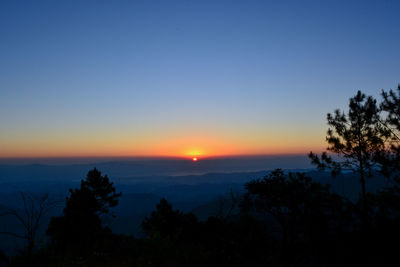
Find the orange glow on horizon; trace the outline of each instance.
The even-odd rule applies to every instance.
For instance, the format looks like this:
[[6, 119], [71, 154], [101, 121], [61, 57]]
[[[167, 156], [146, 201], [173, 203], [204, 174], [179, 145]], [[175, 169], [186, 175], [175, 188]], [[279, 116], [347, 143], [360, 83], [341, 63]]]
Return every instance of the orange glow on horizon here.
[[302, 146], [289, 148], [283, 147], [268, 147], [270, 148], [261, 147], [258, 149], [253, 148], [245, 149], [236, 149], [228, 147], [226, 148], [201, 150], [181, 149], [151, 149], [147, 150], [141, 149], [137, 151], [132, 150], [128, 151], [125, 149], [116, 150], [106, 149], [92, 149], [88, 148], [83, 150], [77, 147], [68, 149], [43, 149], [19, 151], [4, 151], [0, 154], [0, 158], [46, 158], [93, 157], [169, 157], [188, 158], [192, 159], [201, 157], [205, 158], [209, 158], [225, 156], [242, 156], [265, 155], [280, 155], [303, 154], [307, 154], [311, 151], [317, 152], [324, 151], [324, 147], [310, 146], [311, 147]]
[[176, 157], [190, 159], [208, 158], [226, 156], [306, 154], [312, 151], [317, 152], [324, 151], [326, 145], [322, 134], [316, 134], [292, 136], [290, 132], [264, 133], [236, 133], [232, 131], [227, 134], [215, 132], [206, 132], [196, 135], [191, 135], [187, 133], [173, 133], [135, 135], [134, 133], [97, 135], [93, 133], [78, 136], [66, 135], [60, 135], [35, 136], [31, 135], [24, 139], [17, 138], [8, 140], [0, 140], [0, 158], [35, 158], [80, 157]]

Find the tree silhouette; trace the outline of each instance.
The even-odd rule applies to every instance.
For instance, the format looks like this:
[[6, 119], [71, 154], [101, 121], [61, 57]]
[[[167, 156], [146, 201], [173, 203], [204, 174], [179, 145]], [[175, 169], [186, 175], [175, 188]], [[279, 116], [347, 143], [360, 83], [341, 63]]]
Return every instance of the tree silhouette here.
[[380, 106], [381, 110], [386, 113], [386, 117], [382, 121], [382, 123], [390, 133], [390, 137], [388, 140], [388, 148], [385, 152], [380, 155], [379, 160], [382, 166], [382, 171], [385, 176], [389, 177], [393, 177], [396, 182], [400, 183], [399, 170], [400, 172], [400, 85], [398, 85], [397, 91], [389, 90], [389, 92], [382, 90], [382, 93], [381, 93], [383, 100]]
[[388, 130], [384, 128], [380, 122], [379, 114], [379, 110], [376, 104], [376, 100], [358, 91], [356, 95], [349, 100], [349, 109], [347, 114], [337, 109], [333, 114], [327, 113], [327, 120], [329, 127], [327, 134], [326, 140], [329, 145], [327, 151], [337, 155], [339, 159], [335, 160], [324, 151], [320, 157], [310, 151], [309, 156], [314, 164], [320, 169], [331, 168], [333, 176], [337, 175], [342, 169], [348, 169], [358, 173], [359, 175], [361, 187], [361, 218], [362, 224], [365, 224], [368, 216], [367, 199], [365, 181], [367, 177], [371, 177], [377, 162], [377, 156], [380, 155], [385, 148], [385, 142], [389, 135]]
[[86, 180], [82, 180], [80, 188], [74, 190], [70, 189], [70, 195], [66, 200], [66, 207], [64, 208], [63, 215], [59, 217], [53, 217], [50, 222], [47, 232], [56, 247], [63, 248], [67, 247], [77, 250], [88, 250], [93, 246], [97, 239], [109, 230], [102, 225], [101, 216], [109, 214], [109, 210], [118, 204], [118, 200], [122, 193], [117, 193], [113, 184], [106, 175], [102, 176], [96, 168], [87, 173]]
[[110, 208], [115, 207], [118, 203], [120, 197], [123, 193], [116, 193], [116, 190], [113, 184], [109, 179], [107, 175], [102, 176], [100, 171], [95, 168], [88, 172], [86, 180], [81, 180], [81, 190], [87, 190], [93, 195], [96, 200], [96, 205], [92, 208], [94, 208], [97, 215], [105, 215], [109, 214]]
[[317, 258], [322, 253], [326, 253], [320, 250], [321, 245], [327, 246], [332, 244], [324, 243], [330, 239], [329, 233], [338, 230], [335, 228], [349, 221], [351, 216], [352, 205], [338, 195], [334, 194], [329, 191], [329, 186], [313, 181], [303, 173], [290, 173], [286, 174], [280, 169], [276, 169], [264, 178], [251, 181], [245, 185], [246, 191], [242, 205], [243, 211], [249, 213], [256, 212], [256, 217], [265, 218], [268, 222], [268, 215], [281, 227], [282, 253], [282, 261], [289, 265], [294, 263], [294, 255], [299, 256], [297, 244], [302, 244], [301, 247], [307, 246], [312, 248], [307, 253], [313, 251], [318, 253], [312, 257]]
[[245, 186], [247, 191], [244, 197], [243, 207], [245, 212], [250, 208], [256, 211], [266, 212], [272, 216], [280, 225], [282, 229], [283, 239], [285, 242], [292, 238], [293, 227], [305, 227], [313, 225], [313, 227], [323, 220], [328, 220], [328, 216], [339, 216], [342, 211], [345, 212], [344, 200], [338, 195], [330, 193], [328, 185], [324, 186], [319, 183], [313, 181], [303, 173], [290, 173], [286, 174], [280, 169], [276, 169], [262, 179], [258, 179], [248, 182]]
[[374, 209], [376, 212], [376, 223], [383, 229], [392, 227], [391, 231], [400, 234], [397, 228], [400, 221], [400, 84], [399, 84], [396, 91], [390, 90], [386, 93], [383, 89], [381, 95], [383, 99], [380, 105], [381, 110], [383, 114], [381, 119], [381, 123], [389, 133], [389, 137], [387, 140], [387, 149], [381, 153], [379, 155], [377, 159], [380, 164], [383, 175], [389, 178], [390, 185], [377, 192], [374, 197]]
[[162, 198], [157, 206], [155, 211], [153, 211], [150, 217], [146, 217], [142, 223], [142, 228], [148, 237], [153, 238], [161, 237], [162, 238], [176, 238], [176, 235], [183, 235], [188, 233], [187, 229], [191, 227], [197, 223], [197, 218], [191, 213], [183, 213], [178, 210], [173, 210], [172, 206], [168, 202], [165, 198]]
[[27, 245], [26, 249], [29, 255], [35, 247], [43, 217], [45, 217], [50, 210], [56, 207], [59, 202], [54, 200], [50, 199], [47, 193], [37, 196], [28, 193], [20, 192], [20, 195], [23, 202], [23, 208], [24, 209], [20, 210], [13, 208], [8, 209], [4, 211], [0, 212], [0, 216], [11, 216], [17, 219], [18, 222], [22, 225], [24, 230], [24, 234], [22, 234], [6, 231], [1, 231], [0, 234], [8, 235], [27, 240]]

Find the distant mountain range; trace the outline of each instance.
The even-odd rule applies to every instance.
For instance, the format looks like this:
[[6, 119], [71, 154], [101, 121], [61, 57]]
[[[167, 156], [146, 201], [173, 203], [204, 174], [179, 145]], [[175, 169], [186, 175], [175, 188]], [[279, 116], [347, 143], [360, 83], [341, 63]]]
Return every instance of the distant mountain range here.
[[97, 159], [86, 159], [79, 163], [79, 159], [61, 160], [29, 159], [12, 160], [0, 159], [0, 180], [6, 178], [31, 179], [50, 180], [63, 179], [76, 179], [85, 175], [88, 170], [95, 167], [113, 178], [118, 178], [140, 176], [154, 176], [202, 174], [216, 172], [242, 172], [268, 170], [277, 168], [290, 169], [307, 169], [312, 167], [308, 158], [304, 155], [293, 155], [289, 156], [259, 156], [212, 158], [200, 158], [196, 163], [189, 159], [173, 158], [129, 158], [104, 161]]

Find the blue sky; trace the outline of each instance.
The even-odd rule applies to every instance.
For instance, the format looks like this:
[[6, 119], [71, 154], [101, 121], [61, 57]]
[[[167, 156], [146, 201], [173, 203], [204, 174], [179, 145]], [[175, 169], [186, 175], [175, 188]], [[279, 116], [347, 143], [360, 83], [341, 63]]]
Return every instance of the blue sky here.
[[324, 146], [325, 114], [336, 108], [345, 106], [349, 98], [360, 89], [368, 94], [378, 95], [381, 89], [395, 88], [400, 81], [400, 41], [399, 1], [1, 1], [0, 6], [0, 157], [16, 156], [109, 155], [176, 155], [187, 149], [202, 150], [206, 143], [216, 145], [207, 148], [205, 154], [242, 154], [299, 153]]

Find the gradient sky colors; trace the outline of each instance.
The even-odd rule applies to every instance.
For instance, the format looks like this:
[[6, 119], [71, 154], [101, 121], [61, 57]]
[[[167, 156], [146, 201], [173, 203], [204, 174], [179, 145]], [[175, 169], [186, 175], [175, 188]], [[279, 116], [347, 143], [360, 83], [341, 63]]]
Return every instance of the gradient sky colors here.
[[202, 1], [0, 1], [0, 157], [123, 156], [200, 156], [303, 153], [321, 150], [325, 147], [326, 113], [345, 106], [349, 98], [359, 89], [376, 97], [381, 89], [395, 88], [400, 81], [400, 38], [399, 1]]

